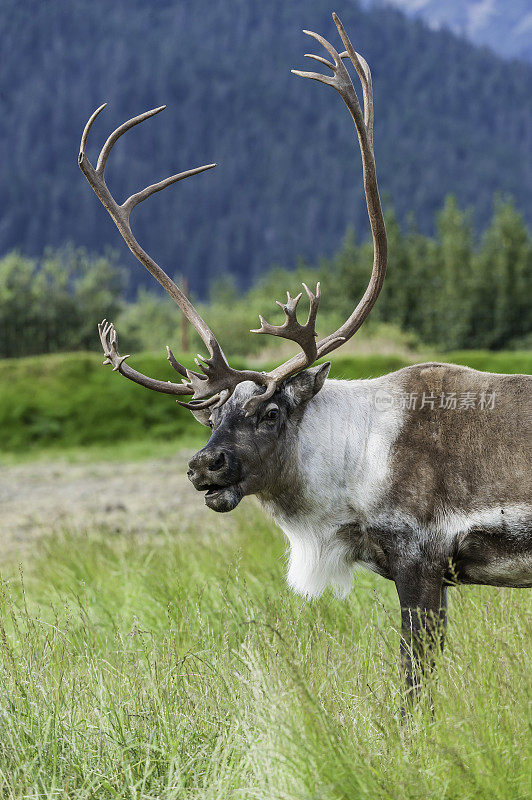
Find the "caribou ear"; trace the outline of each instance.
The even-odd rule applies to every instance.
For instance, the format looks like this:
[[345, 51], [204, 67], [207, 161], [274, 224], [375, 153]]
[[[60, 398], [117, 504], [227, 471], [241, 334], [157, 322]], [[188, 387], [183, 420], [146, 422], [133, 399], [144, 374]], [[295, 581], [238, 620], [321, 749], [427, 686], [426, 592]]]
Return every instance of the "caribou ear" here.
[[316, 395], [321, 390], [328, 375], [331, 366], [330, 361], [326, 363], [307, 369], [297, 374], [293, 377], [286, 381], [285, 386], [289, 394], [297, 405], [302, 405], [306, 403]]
[[209, 422], [211, 415], [211, 410], [207, 408], [208, 409], [202, 409], [194, 410], [190, 409], [197, 422], [209, 428]]

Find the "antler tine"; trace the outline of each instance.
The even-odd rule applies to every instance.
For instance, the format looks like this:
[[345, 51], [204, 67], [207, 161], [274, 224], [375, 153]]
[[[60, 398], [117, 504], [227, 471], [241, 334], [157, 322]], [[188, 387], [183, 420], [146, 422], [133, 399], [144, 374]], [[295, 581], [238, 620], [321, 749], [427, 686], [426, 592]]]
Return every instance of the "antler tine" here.
[[[355, 51], [343, 25], [337, 15], [333, 12], [332, 16], [344, 45], [346, 49], [345, 56], [349, 57], [360, 79], [363, 91], [364, 111], [364, 121], [372, 149], [373, 147], [373, 99], [371, 71], [367, 62], [360, 54]], [[344, 53], [341, 53], [340, 58], [344, 58]]]
[[152, 195], [164, 189], [170, 185], [210, 169], [216, 167], [216, 163], [212, 163], [182, 172], [169, 177], [155, 184], [151, 185], [129, 197], [121, 206], [129, 216], [134, 207]]
[[167, 352], [167, 359], [176, 372], [177, 372], [185, 378], [187, 378], [187, 369], [182, 365], [178, 362], [169, 346], [167, 344], [166, 348]]
[[80, 158], [86, 154], [86, 146], [89, 133], [95, 120], [107, 105], [107, 103], [102, 103], [93, 113], [90, 117], [86, 124], [83, 132], [81, 141], [80, 146]]
[[307, 321], [306, 325], [309, 326], [311, 325], [314, 326], [316, 319], [319, 305], [321, 298], [321, 286], [320, 282], [317, 282], [316, 291], [316, 295], [313, 294], [305, 283], [302, 284], [306, 292], [309, 299], [309, 312]]
[[326, 76], [320, 73], [317, 73], [292, 69], [291, 73], [298, 76], [308, 78], [334, 87], [334, 79], [328, 76]]
[[164, 105], [145, 112], [125, 122], [113, 131], [107, 139], [100, 152], [97, 163], [96, 172], [103, 177], [105, 170], [107, 160], [114, 145], [121, 136], [128, 131], [145, 120], [157, 114], [166, 109]]
[[117, 371], [134, 382], [145, 387], [167, 394], [176, 395], [189, 395], [193, 393], [191, 386], [187, 383], [177, 384], [153, 379], [135, 370], [125, 363], [126, 359], [130, 357], [129, 355], [121, 356], [118, 351], [118, 339], [116, 330], [113, 324], [104, 319], [98, 326], [99, 335], [105, 357], [104, 365], [110, 364], [113, 368], [113, 371]]
[[305, 53], [304, 57], [312, 59], [326, 66], [334, 71], [335, 66], [329, 61], [325, 58], [321, 56], [315, 54]]

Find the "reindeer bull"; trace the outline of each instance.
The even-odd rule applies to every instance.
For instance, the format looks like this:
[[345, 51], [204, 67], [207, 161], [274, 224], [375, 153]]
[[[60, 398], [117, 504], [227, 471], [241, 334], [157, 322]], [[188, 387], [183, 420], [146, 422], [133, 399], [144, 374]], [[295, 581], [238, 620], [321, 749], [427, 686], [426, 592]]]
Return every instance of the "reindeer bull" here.
[[[269, 373], [231, 369], [212, 331], [176, 285], [138, 244], [129, 225], [130, 212], [138, 203], [172, 183], [216, 166], [212, 164], [175, 175], [144, 189], [118, 206], [105, 184], [104, 171], [111, 148], [123, 133], [164, 108], [154, 109], [127, 122], [108, 137], [94, 169], [85, 154], [88, 133], [102, 106], [91, 116], [82, 137], [79, 165], [135, 256], [163, 286], [198, 332], [210, 353], [193, 372], [182, 366], [168, 349], [168, 359], [184, 380], [180, 383], [156, 381], [132, 369], [118, 352], [116, 330], [106, 320], [98, 327], [106, 361], [127, 378], [156, 391], [179, 396], [193, 395], [184, 406], [213, 431], [207, 445], [190, 460], [189, 478], [213, 511], [231, 512], [246, 495], [255, 494], [282, 529], [290, 542], [288, 583], [304, 596], [317, 597], [329, 586], [342, 596], [350, 591], [355, 565], [362, 565], [395, 582], [402, 611], [402, 657], [409, 686], [415, 685], [423, 640], [443, 642], [448, 586], [464, 583], [526, 588], [532, 585], [531, 413], [529, 376], [489, 374], [454, 365], [434, 363], [416, 365], [376, 379], [352, 381], [327, 380], [329, 364], [311, 365], [349, 340], [365, 320], [382, 288], [387, 263], [387, 242], [377, 183], [373, 147], [372, 77], [366, 61], [354, 50], [338, 17], [333, 17], [346, 50], [340, 54], [320, 35], [305, 30], [329, 52], [331, 59], [309, 54], [333, 74], [292, 71], [333, 87], [342, 97], [354, 120], [362, 157], [364, 186], [374, 246], [374, 265], [367, 290], [348, 320], [336, 331], [317, 342], [314, 326], [320, 298], [319, 283], [315, 295], [304, 285], [310, 301], [308, 320], [302, 326], [295, 313], [301, 294], [280, 304], [286, 317], [283, 326], [272, 326], [263, 319], [256, 333], [280, 336], [298, 343], [302, 351]], [[363, 111], [344, 63], [346, 57], [351, 61], [362, 85]]]

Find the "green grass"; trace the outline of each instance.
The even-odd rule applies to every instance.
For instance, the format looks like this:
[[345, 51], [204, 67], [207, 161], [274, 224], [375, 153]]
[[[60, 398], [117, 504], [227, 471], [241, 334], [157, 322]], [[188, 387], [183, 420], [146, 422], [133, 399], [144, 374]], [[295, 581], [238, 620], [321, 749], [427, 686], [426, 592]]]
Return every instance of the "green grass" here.
[[402, 685], [397, 663], [398, 611], [392, 583], [360, 572], [347, 602], [328, 596], [310, 604], [294, 595], [284, 586], [283, 539], [252, 502], [245, 501], [232, 517], [212, 517], [212, 522], [137, 539], [98, 530], [75, 536], [65, 532], [40, 542], [23, 567], [23, 579], [16, 568], [4, 570], [0, 603], [1, 704], [0, 709], [0, 796], [4, 798], [108, 798], [218, 800], [315, 800], [478, 798], [518, 800], [530, 797], [530, 744], [527, 708], [530, 698], [530, 604], [525, 591], [467, 588], [452, 590], [448, 645], [431, 686], [436, 715], [431, 715], [426, 697], [407, 724], [401, 724]]
[[[74, 353], [1, 361], [0, 366], [0, 450], [24, 453], [42, 448], [74, 448], [94, 445], [120, 448], [123, 442], [149, 438], [161, 441], [178, 440], [195, 435], [197, 426], [189, 412], [178, 408], [173, 398], [148, 391], [113, 373], [109, 367], [102, 368], [102, 359], [98, 354]], [[141, 371], [164, 380], [175, 379], [175, 374], [163, 356], [144, 354], [135, 359], [135, 366]]]
[[472, 351], [465, 350], [446, 353], [441, 360], [448, 362], [465, 365], [478, 370], [489, 372], [508, 373], [515, 373], [532, 374], [532, 351], [507, 351], [493, 352], [484, 350]]
[[[206, 434], [189, 412], [178, 407], [172, 397], [148, 391], [113, 373], [109, 367], [103, 369], [101, 355], [86, 353], [75, 353], [0, 361], [0, 452], [25, 457], [33, 457], [41, 451], [68, 451], [77, 459], [80, 451], [87, 457], [89, 448], [94, 448], [96, 457], [103, 453], [110, 457], [120, 458], [127, 454], [137, 458], [149, 449], [152, 453], [165, 452], [170, 448], [200, 445]], [[518, 352], [495, 353], [473, 351], [450, 354], [445, 359], [490, 371], [513, 372], [532, 372], [532, 353]], [[337, 357], [333, 362], [331, 377], [358, 378], [372, 377], [396, 370], [411, 363], [399, 357], [374, 355], [358, 357]], [[154, 377], [167, 380], [177, 377], [161, 353], [137, 355], [133, 361], [136, 368]], [[246, 366], [237, 360], [235, 367]]]

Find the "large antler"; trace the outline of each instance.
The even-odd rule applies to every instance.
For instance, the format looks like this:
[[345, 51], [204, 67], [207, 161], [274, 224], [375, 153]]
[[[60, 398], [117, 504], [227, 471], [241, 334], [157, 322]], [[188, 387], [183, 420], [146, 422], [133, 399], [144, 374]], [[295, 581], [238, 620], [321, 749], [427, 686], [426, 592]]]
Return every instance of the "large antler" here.
[[107, 104], [103, 104], [92, 114], [85, 127], [81, 141], [78, 163], [87, 180], [115, 223], [130, 250], [171, 296], [201, 337], [209, 352], [208, 358], [199, 357], [195, 361], [201, 372], [195, 372], [187, 369], [178, 362], [168, 347], [168, 358], [173, 367], [185, 380], [180, 384], [155, 380], [143, 375], [125, 364], [126, 356], [120, 356], [117, 347], [117, 335], [113, 325], [105, 320], [99, 325], [100, 338], [106, 358], [104, 362], [131, 380], [153, 390], [173, 395], [194, 395], [191, 403], [181, 403], [192, 410], [223, 404], [241, 381], [252, 380], [264, 386], [270, 397], [275, 389], [275, 383], [269, 375], [247, 370], [234, 370], [229, 366], [221, 348], [212, 332], [188, 299], [164, 271], [141, 247], [132, 233], [129, 221], [130, 215], [134, 207], [155, 193], [174, 183], [212, 168], [217, 165], [211, 164], [199, 167], [171, 176], [132, 195], [120, 205], [115, 201], [105, 182], [105, 167], [113, 146], [122, 135], [136, 125], [164, 110], [165, 105], [146, 112], [124, 123], [109, 136], [99, 155], [95, 169], [86, 156], [86, 146], [89, 133], [94, 121]]
[[[139, 245], [132, 233], [129, 222], [130, 213], [137, 204], [171, 184], [216, 166], [211, 164], [174, 175], [131, 196], [122, 205], [118, 205], [107, 188], [104, 177], [105, 166], [112, 147], [121, 135], [139, 123], [163, 110], [165, 106], [144, 113], [126, 122], [111, 134], [101, 150], [95, 169], [87, 159], [85, 149], [90, 128], [105, 104], [95, 111], [86, 125], [81, 142], [79, 164], [88, 181], [112, 218], [131, 251], [168, 292], [200, 335], [209, 352], [209, 357], [195, 359], [200, 372], [188, 370], [178, 362], [168, 347], [168, 358], [173, 367], [184, 379], [181, 384], [153, 380], [130, 368], [117, 350], [117, 336], [113, 326], [105, 321], [98, 328], [107, 363], [133, 381], [158, 391], [175, 395], [193, 394], [193, 399], [188, 403], [180, 403], [191, 410], [219, 406], [226, 401], [240, 381], [250, 380], [264, 387], [264, 392], [249, 399], [245, 405], [248, 415], [272, 395], [282, 382], [329, 353], [353, 336], [369, 314], [382, 287], [387, 263], [387, 238], [378, 189], [373, 148], [373, 107], [371, 73], [366, 61], [354, 50], [338, 17], [332, 14], [346, 50], [340, 54], [321, 36], [310, 31], [303, 31], [318, 41], [330, 54], [332, 62], [322, 56], [305, 54], [332, 70], [332, 76], [292, 70], [294, 74], [313, 79], [331, 86], [341, 95], [353, 118], [357, 132], [362, 158], [364, 187], [374, 246], [373, 269], [367, 289], [354, 311], [340, 328], [317, 343], [315, 323], [320, 297], [319, 283], [315, 295], [303, 284], [310, 301], [308, 320], [303, 326], [297, 321], [296, 310], [301, 294], [293, 298], [287, 292], [287, 303], [277, 303], [284, 311], [285, 323], [275, 327], [260, 317], [261, 327], [253, 332], [283, 337], [300, 345], [303, 351], [269, 373], [231, 369], [220, 346], [210, 329], [186, 297], [168, 276]], [[362, 85], [364, 114], [361, 109], [352, 81], [342, 61], [346, 56], [351, 59]]]
[[[311, 54], [304, 54], [331, 69], [332, 76], [311, 72], [292, 70], [294, 74], [321, 82], [333, 87], [340, 95], [346, 104], [353, 118], [358, 136], [362, 158], [364, 187], [374, 247], [373, 269], [367, 289], [352, 314], [340, 328], [317, 343], [313, 342], [313, 347], [308, 346], [310, 330], [306, 332], [304, 347], [291, 315], [295, 315], [295, 306], [298, 298], [283, 307], [291, 324], [274, 329], [260, 317], [261, 328], [253, 332], [264, 333], [273, 333], [300, 343], [303, 351], [269, 373], [277, 384], [334, 350], [354, 335], [367, 317], [381, 290], [385, 276], [387, 260], [387, 241], [385, 225], [380, 202], [373, 149], [373, 102], [371, 72], [366, 60], [355, 51], [337, 15], [332, 16], [346, 50], [339, 54], [331, 44], [318, 34], [305, 29], [304, 33], [317, 40], [330, 54], [332, 62], [322, 56]], [[361, 109], [352, 81], [341, 59], [350, 57], [362, 84], [364, 114]], [[306, 289], [311, 301], [311, 310], [307, 324], [315, 337], [314, 324], [319, 296], [314, 299]]]

